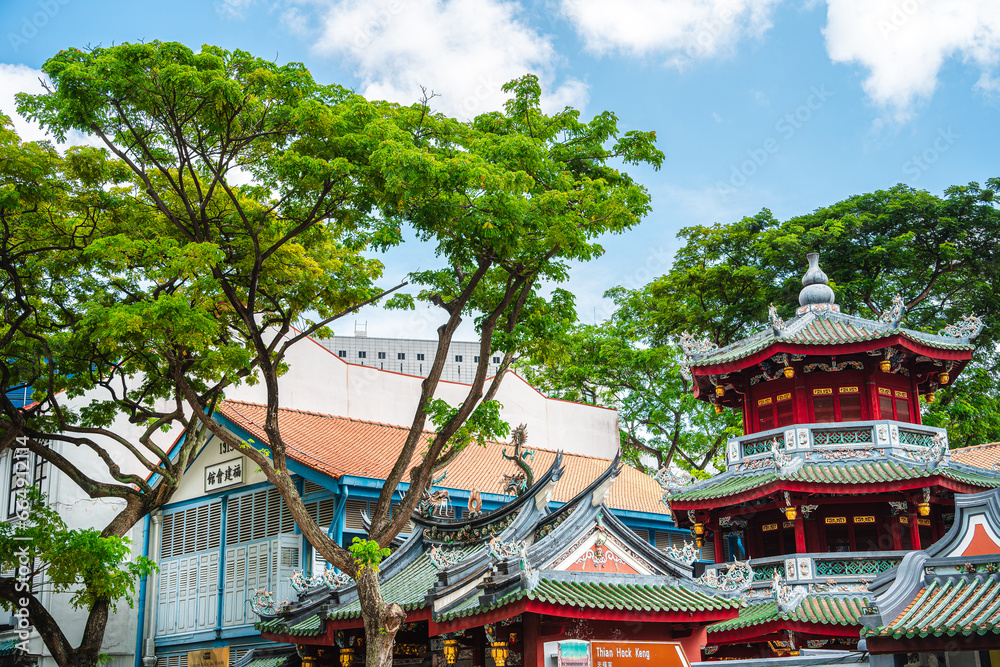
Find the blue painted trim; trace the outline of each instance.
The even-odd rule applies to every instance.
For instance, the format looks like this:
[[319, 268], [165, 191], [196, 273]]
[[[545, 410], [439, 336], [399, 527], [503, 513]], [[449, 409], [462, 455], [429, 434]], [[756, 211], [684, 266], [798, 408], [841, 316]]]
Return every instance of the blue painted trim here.
[[234, 645], [227, 640], [219, 639], [194, 642], [165, 645], [168, 648], [158, 657], [167, 657], [177, 655], [184, 655], [187, 651], [202, 650], [208, 648], [216, 648], [228, 646], [234, 649], [249, 649], [259, 647], [274, 647], [273, 643], [259, 638], [258, 636], [256, 641], [241, 643]]
[[266, 481], [256, 483], [244, 486], [231, 487], [220, 491], [212, 495], [189, 499], [166, 505], [162, 509], [165, 514], [173, 513], [176, 510], [193, 506], [210, 503], [224, 498], [241, 495], [267, 488], [273, 488], [270, 482]]
[[225, 583], [225, 577], [226, 561], [225, 557], [227, 545], [226, 539], [227, 535], [228, 497], [224, 495], [221, 500], [222, 504], [220, 535], [219, 560], [218, 577], [218, 585], [217, 592], [218, 596], [216, 626], [216, 636], [218, 637], [223, 624], [224, 612], [225, 593], [224, 589]]
[[[137, 639], [134, 663], [135, 667], [142, 667], [141, 662], [143, 653], [144, 637], [143, 639], [146, 613], [145, 605], [146, 601], [147, 582], [148, 576], [141, 579], [140, 584], [138, 603], [139, 612], [137, 626]], [[143, 551], [142, 556], [148, 559], [149, 550], [150, 517], [148, 513], [144, 516], [143, 529], [144, 536], [143, 543]]]
[[333, 522], [331, 524], [332, 536], [335, 542], [339, 545], [344, 546], [344, 527], [346, 516], [346, 505], [350, 492], [350, 488], [343, 485], [335, 507], [335, 514]]
[[163, 637], [157, 637], [155, 641], [156, 649], [162, 646], [183, 645], [198, 642], [207, 643], [214, 642], [217, 638], [217, 634], [214, 628], [210, 630], [204, 630], [176, 635], [170, 635]]

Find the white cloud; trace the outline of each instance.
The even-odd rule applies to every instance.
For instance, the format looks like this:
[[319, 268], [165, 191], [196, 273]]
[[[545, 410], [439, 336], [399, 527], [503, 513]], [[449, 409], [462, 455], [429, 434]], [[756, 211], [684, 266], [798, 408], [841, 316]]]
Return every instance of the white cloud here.
[[42, 72], [20, 64], [10, 64], [0, 63], [0, 112], [13, 120], [15, 130], [24, 141], [35, 141], [49, 138], [36, 123], [30, 122], [20, 117], [16, 111], [15, 95], [20, 92], [37, 93], [44, 92], [40, 83], [39, 78], [44, 76]]
[[865, 91], [875, 103], [884, 108], [898, 121], [909, 119], [916, 104], [931, 97], [936, 88], [939, 71], [946, 59], [957, 58], [977, 66], [984, 72], [978, 88], [989, 92], [993, 80], [990, 75], [1000, 58], [1000, 2], [989, 0], [828, 0], [828, 20], [825, 34], [828, 54], [834, 62], [857, 63], [868, 69], [868, 76], [863, 84]]
[[75, 145], [104, 146], [97, 138], [74, 131], [67, 132], [66, 143], [59, 143], [36, 123], [25, 119], [17, 114], [15, 95], [22, 92], [36, 94], [45, 92], [39, 80], [46, 78], [43, 72], [21, 64], [0, 63], [0, 113], [11, 118], [15, 130], [22, 141], [34, 141], [49, 140], [59, 149]]
[[619, 0], [613, 3], [602, 0], [561, 0], [561, 11], [569, 19], [589, 50], [600, 55], [618, 52], [631, 56], [664, 55], [668, 63], [680, 67], [701, 59], [731, 54], [739, 40], [745, 35], [760, 37], [771, 27], [771, 12], [781, 0]]
[[[503, 83], [530, 72], [539, 75], [546, 93], [542, 103], [549, 111], [568, 105], [581, 107], [587, 102], [587, 85], [573, 78], [556, 85], [555, 65], [560, 61], [550, 38], [527, 24], [518, 3], [499, 0], [316, 0], [285, 14], [289, 27], [318, 26], [311, 32], [316, 53], [341, 59], [352, 67], [362, 83], [359, 91], [367, 97], [409, 103], [420, 100], [420, 85], [441, 95], [432, 103], [436, 109], [465, 119], [501, 107], [506, 97], [501, 90]], [[303, 20], [303, 12], [316, 13], [313, 22]]]
[[247, 9], [254, 4], [256, 0], [217, 0], [216, 5], [216, 11], [222, 18], [239, 19], [244, 17]]

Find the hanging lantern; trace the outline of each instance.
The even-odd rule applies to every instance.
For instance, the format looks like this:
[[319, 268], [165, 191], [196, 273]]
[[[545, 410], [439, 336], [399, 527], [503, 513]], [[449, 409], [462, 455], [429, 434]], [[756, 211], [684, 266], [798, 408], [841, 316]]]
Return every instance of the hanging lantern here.
[[496, 642], [492, 642], [490, 652], [496, 667], [504, 667], [509, 654], [509, 651], [507, 646], [507, 642], [498, 641]]
[[934, 392], [928, 392], [924, 397], [926, 402], [929, 404], [934, 402]]
[[458, 640], [453, 638], [445, 639], [443, 643], [443, 649], [447, 664], [452, 665], [456, 663], [459, 650]]
[[938, 375], [938, 380], [940, 385], [947, 385], [950, 380], [950, 376], [948, 372], [943, 372]]
[[788, 506], [784, 508], [784, 512], [787, 520], [791, 521], [797, 519], [797, 508], [793, 506]]
[[700, 536], [696, 536], [695, 539], [695, 546], [698, 548], [703, 548], [705, 545], [704, 538]]
[[696, 537], [705, 535], [705, 527], [704, 523], [700, 522], [696, 522], [692, 528], [692, 532]]
[[790, 379], [794, 377], [795, 371], [794, 367], [790, 366], [785, 366], [783, 369], [784, 377]]
[[919, 516], [925, 517], [929, 516], [931, 511], [929, 502], [922, 502], [917, 504], [917, 508]]
[[717, 403], [714, 405], [715, 411], [718, 415], [723, 413], [723, 406]]
[[720, 397], [724, 396], [726, 392], [725, 388], [722, 384], [718, 384], [716, 385], [715, 386], [715, 391], [716, 395]]
[[355, 648], [351, 647], [345, 647], [340, 649], [340, 654], [339, 659], [341, 667], [351, 667], [354, 661]]
[[881, 371], [886, 373], [890, 372], [891, 368], [891, 363], [888, 359], [880, 361], [879, 366]]

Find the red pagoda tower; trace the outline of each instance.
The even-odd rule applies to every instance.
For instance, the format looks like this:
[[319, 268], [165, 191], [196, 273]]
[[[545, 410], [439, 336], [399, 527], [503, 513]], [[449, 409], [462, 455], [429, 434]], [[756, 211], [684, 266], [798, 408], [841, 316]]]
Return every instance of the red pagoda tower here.
[[878, 321], [841, 313], [816, 254], [811, 254], [795, 317], [784, 323], [771, 306], [769, 325], [756, 335], [722, 348], [684, 336], [682, 342], [697, 398], [713, 403], [717, 410], [741, 410], [745, 434], [726, 443], [726, 470], [712, 479], [669, 489], [666, 498], [680, 526], [689, 526], [699, 545], [713, 536], [716, 562], [703, 573], [701, 582], [727, 591], [740, 590], [746, 603], [739, 617], [710, 626], [704, 658], [775, 657], [805, 647], [856, 648], [861, 628], [858, 618], [871, 601], [868, 585], [875, 576], [897, 565], [907, 551], [921, 549], [942, 537], [954, 519], [954, 493], [973, 493], [1000, 486], [1000, 481], [982, 469], [951, 462], [945, 430], [921, 425], [920, 401], [932, 402], [935, 391], [955, 379], [970, 359], [983, 321], [973, 315], [932, 335], [900, 326], [906, 310], [899, 296]]

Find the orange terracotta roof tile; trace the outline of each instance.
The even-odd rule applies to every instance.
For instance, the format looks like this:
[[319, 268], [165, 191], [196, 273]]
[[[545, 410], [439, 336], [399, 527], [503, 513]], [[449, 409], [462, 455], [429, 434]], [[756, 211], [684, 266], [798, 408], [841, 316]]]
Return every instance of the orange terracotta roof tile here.
[[[317, 413], [280, 408], [279, 421], [290, 459], [334, 477], [349, 475], [379, 479], [387, 477], [405, 441], [407, 428]], [[502, 491], [502, 474], [514, 473], [518, 468], [500, 455], [504, 447], [511, 448], [509, 444], [489, 442], [484, 446], [470, 445], [447, 467], [447, 477], [441, 487], [498, 493]], [[659, 485], [651, 477], [626, 465], [611, 491], [607, 505], [616, 509], [666, 514], [665, 507], [659, 502], [662, 495]], [[565, 453], [564, 458], [565, 473], [554, 490], [553, 501], [567, 502], [600, 475], [610, 463], [609, 459]], [[219, 409], [223, 415], [262, 443], [269, 442], [262, 428], [265, 416], [265, 405], [226, 400]], [[555, 451], [531, 448], [536, 452], [531, 467], [539, 473], [548, 469], [556, 455]], [[426, 432], [428, 438], [434, 433]]]
[[951, 451], [951, 459], [955, 462], [986, 469], [991, 471], [995, 470], [995, 464], [1000, 463], [1000, 442], [994, 442], [957, 449]]

